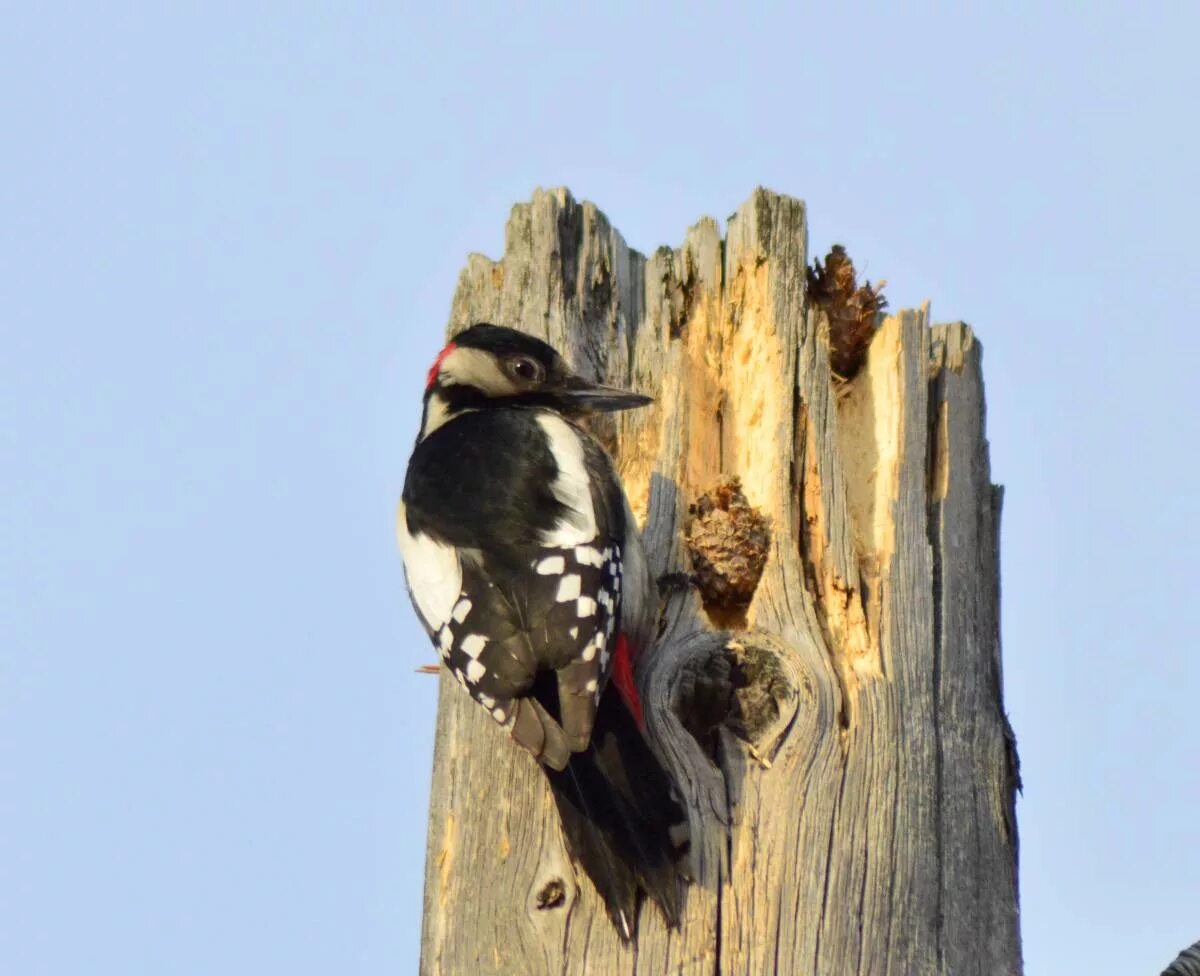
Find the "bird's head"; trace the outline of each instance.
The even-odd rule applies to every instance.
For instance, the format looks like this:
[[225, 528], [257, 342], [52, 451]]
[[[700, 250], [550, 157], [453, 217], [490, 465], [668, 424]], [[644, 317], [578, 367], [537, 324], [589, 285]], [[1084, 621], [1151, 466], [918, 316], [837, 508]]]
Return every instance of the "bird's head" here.
[[572, 372], [559, 354], [545, 342], [515, 330], [489, 324], [475, 324], [457, 335], [440, 351], [429, 372], [425, 397], [426, 407], [421, 436], [425, 436], [460, 411], [500, 406], [524, 406], [549, 408], [571, 418], [589, 413], [619, 411], [652, 403], [651, 397], [593, 383]]

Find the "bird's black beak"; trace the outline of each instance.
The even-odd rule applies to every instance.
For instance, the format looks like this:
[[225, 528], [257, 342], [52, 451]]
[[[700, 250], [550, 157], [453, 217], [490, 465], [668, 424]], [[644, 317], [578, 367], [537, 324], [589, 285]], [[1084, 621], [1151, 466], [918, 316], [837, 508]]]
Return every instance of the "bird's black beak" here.
[[600, 412], [615, 412], [644, 406], [654, 402], [651, 397], [615, 388], [590, 383], [577, 376], [572, 376], [564, 384], [558, 394], [567, 408], [581, 413]]

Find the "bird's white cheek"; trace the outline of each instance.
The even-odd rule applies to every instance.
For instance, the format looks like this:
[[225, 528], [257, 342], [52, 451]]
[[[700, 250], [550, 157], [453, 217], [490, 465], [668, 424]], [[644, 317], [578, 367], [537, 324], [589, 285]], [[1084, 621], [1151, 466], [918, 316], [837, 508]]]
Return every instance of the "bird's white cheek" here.
[[458, 347], [441, 362], [441, 375], [444, 382], [473, 387], [492, 397], [509, 396], [520, 392], [515, 383], [503, 372], [494, 356], [479, 349]]

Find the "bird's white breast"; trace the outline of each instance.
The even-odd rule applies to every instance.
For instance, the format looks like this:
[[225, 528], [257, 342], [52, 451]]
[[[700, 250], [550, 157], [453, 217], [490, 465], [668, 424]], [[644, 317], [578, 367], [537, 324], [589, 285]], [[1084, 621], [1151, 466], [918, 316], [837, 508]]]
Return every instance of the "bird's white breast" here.
[[443, 544], [420, 532], [410, 533], [407, 522], [405, 507], [401, 501], [397, 516], [397, 538], [404, 562], [407, 581], [414, 602], [428, 629], [436, 631], [449, 620], [462, 590], [462, 573], [458, 550], [453, 546]]

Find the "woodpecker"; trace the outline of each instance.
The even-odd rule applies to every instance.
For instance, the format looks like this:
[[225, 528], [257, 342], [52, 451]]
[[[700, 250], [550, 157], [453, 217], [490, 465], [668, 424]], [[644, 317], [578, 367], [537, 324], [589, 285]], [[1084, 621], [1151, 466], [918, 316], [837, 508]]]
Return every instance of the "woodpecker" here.
[[411, 600], [444, 665], [476, 702], [538, 761], [552, 788], [569, 852], [594, 882], [623, 941], [633, 939], [639, 889], [648, 893], [673, 927], [678, 925], [688, 828], [671, 780], [643, 738], [644, 716], [632, 673], [636, 655], [647, 647], [656, 626], [657, 602], [636, 523], [609, 456], [576, 421], [593, 412], [632, 409], [652, 402], [647, 396], [594, 384], [573, 373], [551, 346], [516, 330], [484, 323], [459, 332], [439, 353], [428, 374], [420, 432], [410, 459], [396, 524]]

